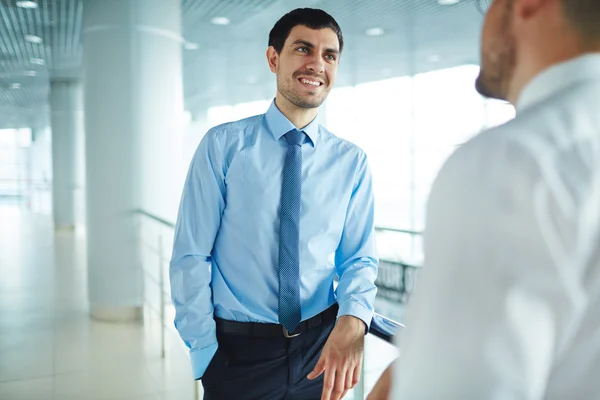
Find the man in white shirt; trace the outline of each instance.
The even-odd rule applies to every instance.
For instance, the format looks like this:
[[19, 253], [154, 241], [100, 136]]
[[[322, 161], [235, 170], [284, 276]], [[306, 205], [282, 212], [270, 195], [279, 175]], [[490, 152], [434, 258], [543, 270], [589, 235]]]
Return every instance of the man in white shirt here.
[[428, 204], [424, 270], [408, 311], [406, 326], [399, 338], [401, 357], [382, 377], [368, 399], [431, 400], [524, 400], [545, 399], [560, 400], [599, 399], [600, 395], [600, 0], [493, 0], [483, 27], [481, 73], [476, 86], [484, 96], [508, 100], [517, 107], [517, 118], [503, 126], [480, 134], [457, 150], [444, 165], [432, 189]]

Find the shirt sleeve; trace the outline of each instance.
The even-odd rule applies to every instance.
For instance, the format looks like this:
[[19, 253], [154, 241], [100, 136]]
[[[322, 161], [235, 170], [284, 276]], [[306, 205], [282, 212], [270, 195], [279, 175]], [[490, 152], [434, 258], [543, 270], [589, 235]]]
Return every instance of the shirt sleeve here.
[[365, 153], [361, 153], [346, 216], [344, 227], [340, 243], [335, 254], [335, 263], [339, 280], [336, 292], [339, 309], [338, 316], [350, 315], [361, 319], [369, 329], [374, 310], [374, 302], [376, 294], [375, 280], [377, 276], [378, 260], [375, 249], [374, 216], [374, 201], [371, 175]]
[[211, 288], [211, 254], [225, 205], [225, 189], [223, 160], [223, 151], [216, 131], [209, 131], [202, 140], [192, 160], [183, 190], [175, 231], [173, 252], [170, 264], [170, 274], [171, 294], [176, 313], [175, 318], [175, 326], [184, 342], [189, 349], [193, 372], [196, 379], [201, 377], [215, 354], [218, 346], [216, 337]]
[[425, 263], [415, 294], [408, 306], [406, 325], [399, 338], [400, 356], [394, 368], [393, 399], [468, 399], [491, 400], [502, 399], [537, 400], [543, 398], [558, 340], [558, 328], [562, 323], [559, 310], [567, 311], [570, 300], [561, 287], [557, 266], [552, 258], [540, 228], [538, 196], [534, 192], [543, 187], [535, 173], [536, 166], [522, 151], [499, 141], [492, 141], [483, 146], [468, 144], [453, 155], [443, 168], [433, 186], [427, 206], [427, 225], [424, 238]]

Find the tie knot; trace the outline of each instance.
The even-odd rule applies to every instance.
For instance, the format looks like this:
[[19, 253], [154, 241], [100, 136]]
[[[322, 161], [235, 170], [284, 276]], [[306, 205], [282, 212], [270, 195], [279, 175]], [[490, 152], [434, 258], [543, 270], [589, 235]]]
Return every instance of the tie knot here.
[[305, 133], [302, 131], [295, 129], [293, 129], [284, 135], [289, 145], [294, 145], [301, 146], [304, 140]]

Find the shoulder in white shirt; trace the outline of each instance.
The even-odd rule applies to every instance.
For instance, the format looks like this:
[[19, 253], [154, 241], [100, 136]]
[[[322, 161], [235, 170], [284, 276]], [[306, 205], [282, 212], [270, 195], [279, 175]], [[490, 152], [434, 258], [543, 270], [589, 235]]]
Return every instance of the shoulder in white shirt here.
[[600, 274], [600, 105], [600, 55], [589, 55], [554, 67], [540, 74], [525, 90], [518, 105], [518, 118], [503, 126], [481, 134], [456, 151], [441, 170], [430, 195], [425, 236], [425, 267], [412, 302], [400, 342], [401, 356], [395, 368], [394, 399], [426, 400], [549, 399], [591, 399], [600, 396]]

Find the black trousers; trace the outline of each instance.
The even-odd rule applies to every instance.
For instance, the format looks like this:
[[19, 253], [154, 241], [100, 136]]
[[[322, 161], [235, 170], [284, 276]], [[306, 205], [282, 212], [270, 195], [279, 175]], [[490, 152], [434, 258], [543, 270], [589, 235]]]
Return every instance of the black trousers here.
[[317, 363], [324, 345], [336, 322], [331, 321], [294, 338], [260, 338], [216, 333], [219, 347], [213, 359], [209, 365], [202, 379], [205, 400], [320, 400], [323, 388], [324, 374], [312, 381], [305, 378], [313, 369]]

